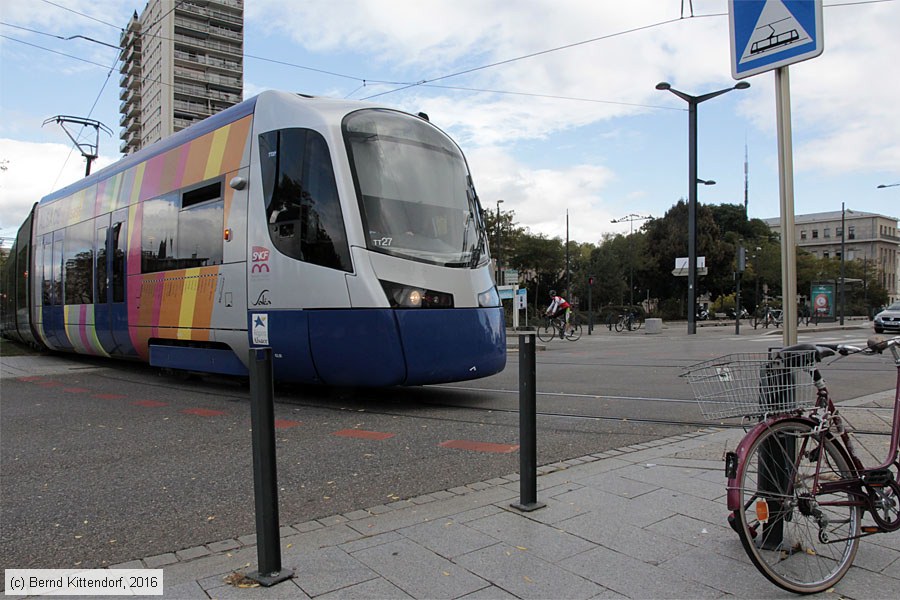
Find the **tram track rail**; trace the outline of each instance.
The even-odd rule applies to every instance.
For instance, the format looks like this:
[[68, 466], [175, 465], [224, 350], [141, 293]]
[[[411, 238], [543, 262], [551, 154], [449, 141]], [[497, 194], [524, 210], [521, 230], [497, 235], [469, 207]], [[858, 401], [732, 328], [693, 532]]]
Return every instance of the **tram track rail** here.
[[[403, 402], [380, 397], [389, 394], [396, 394], [398, 389], [407, 393], [420, 389], [432, 389], [455, 393], [468, 392], [483, 394], [518, 395], [518, 389], [459, 386], [461, 385], [430, 385], [425, 388], [392, 388], [388, 390], [365, 390], [361, 393], [378, 395], [377, 404], [353, 407], [361, 400], [344, 401], [352, 394], [358, 394], [360, 390], [349, 388], [343, 389], [335, 395], [332, 389], [309, 388], [299, 391], [293, 386], [281, 386], [276, 392], [276, 402], [294, 406], [300, 406], [338, 412], [356, 412], [377, 415], [400, 416], [419, 419], [470, 422], [475, 420], [465, 418], [429, 415], [404, 409]], [[732, 419], [721, 421], [673, 419], [607, 414], [582, 414], [569, 412], [540, 410], [535, 413], [537, 417], [545, 419], [629, 423], [635, 425], [649, 425], [698, 428], [713, 427], [729, 429], [746, 429], [752, 425]], [[691, 399], [667, 397], [609, 395], [566, 392], [537, 391], [536, 396], [561, 400], [571, 399], [640, 403], [693, 405], [696, 401]], [[246, 401], [248, 393], [240, 380], [230, 379], [205, 381], [192, 384], [192, 391], [220, 398], [229, 398], [235, 401]], [[463, 401], [457, 402], [437, 401], [430, 398], [419, 398], [416, 406], [448, 410], [465, 410], [474, 413], [486, 413], [518, 415], [518, 408], [510, 408], [496, 405], [474, 406]], [[332, 401], [320, 401], [300, 397], [301, 393], [311, 390], [330, 395]], [[889, 415], [891, 409], [844, 406], [840, 410], [849, 414], [858, 410], [868, 410]], [[184, 383], [146, 382], [142, 384], [174, 390], [181, 389]], [[889, 436], [889, 432], [866, 430], [855, 430], [858, 435]], [[106, 378], [126, 382], [134, 382], [126, 377], [115, 377], [110, 374], [102, 374]], [[227, 385], [242, 387], [240, 392], [222, 392]], [[207, 385], [215, 385], [215, 390], [203, 391]]]

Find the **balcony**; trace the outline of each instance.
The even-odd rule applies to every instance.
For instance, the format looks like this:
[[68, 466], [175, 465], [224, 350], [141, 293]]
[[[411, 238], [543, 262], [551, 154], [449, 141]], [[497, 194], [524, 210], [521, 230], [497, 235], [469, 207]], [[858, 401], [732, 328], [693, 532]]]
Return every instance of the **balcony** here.
[[182, 129], [187, 128], [197, 121], [193, 119], [184, 118], [180, 117], [174, 117], [173, 122], [174, 127], [174, 131], [178, 131]]
[[176, 30], [176, 34], [178, 33], [178, 29], [184, 29], [189, 31], [193, 31], [207, 33], [209, 32], [210, 26], [205, 22], [176, 16], [174, 23]]
[[173, 87], [176, 94], [198, 96], [204, 98], [208, 97], [208, 91], [205, 86], [201, 85], [182, 83], [175, 83]]
[[212, 112], [207, 103], [202, 103], [178, 100], [173, 101], [174, 110], [186, 113], [192, 116], [195, 115], [203, 117], [211, 116]]
[[242, 31], [237, 31], [221, 27], [214, 26], [210, 26], [209, 31], [210, 35], [240, 42], [243, 38], [243, 34]]
[[139, 145], [140, 138], [139, 135], [139, 131], [134, 128], [130, 129], [122, 127], [120, 130], [119, 138], [125, 142]]
[[174, 39], [176, 43], [201, 49], [205, 51], [211, 51], [223, 54], [229, 54], [239, 56], [242, 54], [241, 44], [222, 42], [210, 39], [194, 37], [176, 33]]
[[238, 10], [243, 10], [243, 1], [233, 0], [215, 0], [217, 4], [228, 6]]
[[228, 70], [238, 72], [242, 71], [240, 63], [232, 61], [227, 61], [215, 57], [187, 52], [182, 50], [175, 50], [174, 55], [176, 62], [181, 61], [188, 64], [197, 64], [204, 65], [224, 70]]
[[[232, 14], [222, 11], [187, 3], [182, 3], [175, 6], [175, 14], [201, 15], [212, 20], [217, 20], [225, 23], [243, 25], [243, 19], [242, 14]], [[232, 5], [230, 3], [220, 2], [223, 4]], [[238, 5], [233, 8], [241, 8]]]

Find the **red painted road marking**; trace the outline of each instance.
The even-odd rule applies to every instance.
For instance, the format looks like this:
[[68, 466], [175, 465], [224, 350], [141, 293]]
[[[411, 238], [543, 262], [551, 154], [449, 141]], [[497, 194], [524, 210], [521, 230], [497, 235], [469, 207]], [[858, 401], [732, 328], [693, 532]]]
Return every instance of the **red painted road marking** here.
[[184, 414], [188, 414], [207, 417], [226, 415], [225, 411], [213, 410], [214, 409], [192, 408], [190, 409], [185, 409], [179, 412]]
[[392, 433], [388, 433], [353, 429], [346, 429], [334, 432], [333, 435], [362, 439], [373, 440], [384, 440], [396, 436]]
[[297, 426], [301, 424], [301, 422], [289, 420], [281, 419], [274, 419], [274, 427], [277, 429], [286, 429]]
[[94, 398], [110, 400], [121, 399], [128, 397], [126, 395], [118, 394], [105, 393], [103, 394], [94, 394], [93, 396]]
[[441, 447], [482, 452], [499, 453], [510, 453], [518, 450], [519, 445], [499, 444], [483, 442], [478, 442], [466, 440], [449, 440], [439, 444]]
[[164, 402], [157, 401], [151, 400], [140, 400], [132, 403], [135, 405], [147, 407], [153, 407], [151, 408], [167, 406], [168, 404]]

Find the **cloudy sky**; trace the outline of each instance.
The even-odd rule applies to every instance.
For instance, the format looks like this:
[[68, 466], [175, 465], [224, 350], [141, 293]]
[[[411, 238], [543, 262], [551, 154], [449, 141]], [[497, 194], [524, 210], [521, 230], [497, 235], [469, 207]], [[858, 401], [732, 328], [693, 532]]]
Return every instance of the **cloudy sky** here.
[[[659, 216], [688, 193], [688, 115], [686, 102], [654, 86], [661, 81], [695, 96], [732, 86], [727, 0], [245, 0], [245, 99], [267, 88], [371, 101], [414, 112], [423, 111], [459, 142], [469, 160], [484, 207], [515, 211], [515, 220], [536, 233], [564, 237], [568, 211], [571, 239], [595, 243], [607, 232], [627, 232], [630, 224], [609, 222], [631, 214]], [[41, 125], [56, 114], [95, 118], [114, 131], [113, 138], [101, 134], [98, 168], [119, 159], [119, 74], [115, 46], [132, 12], [144, 9], [144, 0], [2, 0], [0, 14], [0, 237], [12, 236], [33, 202], [84, 175], [84, 161], [57, 124]], [[790, 67], [796, 214], [847, 209], [900, 216], [900, 186], [878, 189], [877, 185], [900, 183], [900, 82], [898, 75], [900, 0], [825, 0], [823, 55]], [[774, 73], [749, 77], [750, 89], [734, 91], [699, 105], [698, 176], [718, 183], [700, 187], [699, 200], [706, 203], [744, 203], [744, 158], [749, 155], [749, 213], [753, 218], [779, 215], [777, 142]]]

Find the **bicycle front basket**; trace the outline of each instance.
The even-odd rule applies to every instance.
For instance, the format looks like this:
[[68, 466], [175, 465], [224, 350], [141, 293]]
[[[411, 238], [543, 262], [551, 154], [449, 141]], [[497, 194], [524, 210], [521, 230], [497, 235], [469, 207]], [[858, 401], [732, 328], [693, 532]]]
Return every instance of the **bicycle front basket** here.
[[701, 411], [706, 418], [715, 419], [743, 416], [750, 417], [791, 411], [812, 406], [816, 399], [816, 391], [812, 379], [815, 357], [814, 350], [785, 353], [745, 353], [731, 354], [686, 367], [682, 375], [690, 384]]

